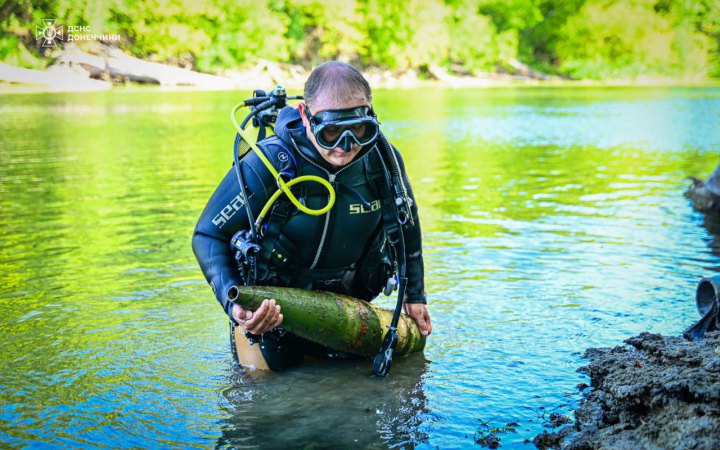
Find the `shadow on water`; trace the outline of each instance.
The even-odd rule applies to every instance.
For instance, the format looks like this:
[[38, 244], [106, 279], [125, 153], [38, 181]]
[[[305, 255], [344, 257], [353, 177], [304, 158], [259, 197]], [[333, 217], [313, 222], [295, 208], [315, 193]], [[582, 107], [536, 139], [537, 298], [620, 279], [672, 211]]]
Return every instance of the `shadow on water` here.
[[391, 375], [383, 379], [369, 375], [370, 363], [364, 360], [338, 361], [330, 365], [325, 361], [310, 361], [298, 368], [281, 373], [246, 372], [236, 365], [228, 380], [228, 385], [219, 392], [220, 409], [226, 414], [221, 426], [222, 434], [215, 447], [252, 448], [300, 448], [312, 443], [309, 448], [375, 448], [414, 447], [428, 441], [425, 421], [430, 417], [424, 385], [430, 362], [421, 354], [415, 354], [395, 361]]

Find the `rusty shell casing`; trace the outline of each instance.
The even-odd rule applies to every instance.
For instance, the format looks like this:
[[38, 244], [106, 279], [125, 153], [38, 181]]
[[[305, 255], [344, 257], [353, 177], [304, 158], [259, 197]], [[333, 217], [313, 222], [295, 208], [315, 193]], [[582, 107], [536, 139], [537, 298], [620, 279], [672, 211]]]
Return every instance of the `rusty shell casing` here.
[[[284, 317], [282, 327], [301, 337], [336, 350], [372, 357], [379, 351], [384, 337], [392, 320], [393, 311], [375, 306], [368, 302], [343, 295], [317, 291], [311, 291], [294, 288], [263, 286], [242, 286], [231, 289], [229, 295], [231, 300], [244, 308], [254, 310], [258, 308], [264, 299], [275, 299]], [[398, 333], [399, 341], [394, 355], [401, 356], [424, 350], [426, 340], [413, 319], [403, 313], [398, 324]]]

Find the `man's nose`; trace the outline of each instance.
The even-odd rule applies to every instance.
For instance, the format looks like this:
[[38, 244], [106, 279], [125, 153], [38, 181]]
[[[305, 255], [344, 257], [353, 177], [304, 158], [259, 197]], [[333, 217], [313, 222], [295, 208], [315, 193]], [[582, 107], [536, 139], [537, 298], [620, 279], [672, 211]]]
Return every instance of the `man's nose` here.
[[360, 148], [360, 146], [358, 144], [354, 143], [350, 145], [352, 146], [351, 147], [350, 151], [347, 151], [343, 149], [343, 148], [339, 146], [334, 149], [335, 151], [345, 153], [349, 153], [354, 151], [358, 151]]

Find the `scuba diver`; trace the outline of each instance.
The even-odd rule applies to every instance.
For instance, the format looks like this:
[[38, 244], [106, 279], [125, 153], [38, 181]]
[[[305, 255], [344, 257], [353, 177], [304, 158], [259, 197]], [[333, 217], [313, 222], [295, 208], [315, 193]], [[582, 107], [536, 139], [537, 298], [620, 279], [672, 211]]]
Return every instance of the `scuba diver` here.
[[[263, 96], [243, 103], [254, 107], [240, 128], [236, 121], [235, 163], [210, 198], [197, 224], [192, 241], [193, 251], [208, 282], [231, 323], [231, 339], [240, 334], [242, 341], [231, 346], [238, 363], [278, 371], [297, 364], [307, 355], [337, 357], [343, 356], [282, 329], [283, 314], [274, 299], [265, 299], [255, 311], [244, 309], [232, 301], [237, 285], [267, 285], [326, 291], [370, 301], [380, 293], [398, 291], [397, 317], [402, 309], [415, 321], [424, 336], [431, 334], [432, 326], [426, 303], [420, 226], [417, 208], [400, 153], [384, 137], [372, 107], [372, 96], [369, 84], [355, 67], [342, 62], [328, 62], [314, 68], [306, 83], [302, 102], [295, 107], [285, 106], [285, 91], [278, 87], [272, 96]], [[384, 375], [389, 367], [396, 331], [391, 327], [375, 363], [374, 373]], [[242, 129], [250, 118], [262, 128], [251, 152]], [[277, 107], [275, 116], [268, 118], [262, 111], [272, 105]], [[263, 124], [272, 127], [275, 135], [265, 137]], [[237, 326], [244, 328], [244, 335], [232, 331]], [[303, 178], [311, 178], [317, 182], [297, 183]]]

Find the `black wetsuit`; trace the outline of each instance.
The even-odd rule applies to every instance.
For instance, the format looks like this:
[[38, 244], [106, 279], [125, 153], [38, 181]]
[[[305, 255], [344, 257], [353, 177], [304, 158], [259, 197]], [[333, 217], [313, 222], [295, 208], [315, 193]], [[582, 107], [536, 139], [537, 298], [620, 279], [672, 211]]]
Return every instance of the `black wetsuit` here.
[[[275, 128], [276, 135], [261, 141], [258, 145], [278, 171], [290, 177], [317, 175], [330, 181], [336, 191], [336, 203], [328, 213], [320, 216], [311, 216], [291, 207], [279, 222], [280, 230], [271, 254], [264, 262], [269, 271], [258, 283], [336, 292], [370, 300], [380, 292], [386, 279], [388, 261], [385, 249], [380, 197], [377, 179], [370, 175], [379, 162], [379, 149], [375, 146], [364, 149], [353, 162], [334, 170], [319, 154], [310, 142], [297, 110], [287, 107], [280, 111]], [[216, 297], [232, 321], [233, 302], [228, 299], [228, 288], [243, 284], [230, 244], [232, 236], [239, 230], [250, 228], [235, 169], [231, 168], [208, 202], [196, 226], [192, 244], [202, 270]], [[425, 303], [420, 226], [413, 197], [412, 213], [415, 225], [404, 230], [407, 274], [406, 303]], [[276, 182], [257, 155], [251, 151], [242, 160], [240, 165], [249, 199], [248, 203], [255, 218], [277, 187]], [[319, 210], [328, 202], [328, 191], [317, 183], [307, 182], [293, 187], [294, 194], [308, 207]], [[413, 196], [399, 152], [395, 151], [409, 196]], [[279, 207], [290, 204], [286, 201], [278, 203]]]

